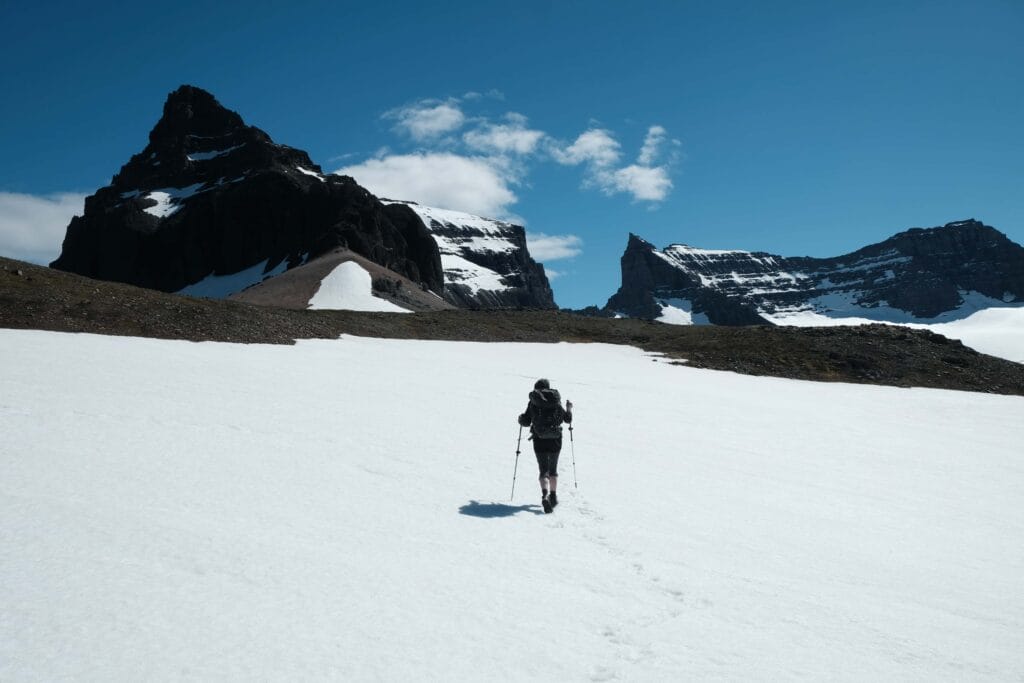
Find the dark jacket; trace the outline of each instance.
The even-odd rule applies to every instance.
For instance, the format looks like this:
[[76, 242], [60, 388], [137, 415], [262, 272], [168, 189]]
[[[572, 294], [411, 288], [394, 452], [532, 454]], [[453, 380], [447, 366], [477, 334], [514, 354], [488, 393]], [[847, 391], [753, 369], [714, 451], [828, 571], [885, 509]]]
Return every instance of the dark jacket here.
[[556, 389], [543, 389], [530, 391], [528, 404], [524, 413], [519, 416], [518, 420], [520, 425], [530, 427], [533, 438], [548, 439], [560, 439], [562, 435], [562, 423], [572, 423], [572, 414], [562, 407], [560, 395]]

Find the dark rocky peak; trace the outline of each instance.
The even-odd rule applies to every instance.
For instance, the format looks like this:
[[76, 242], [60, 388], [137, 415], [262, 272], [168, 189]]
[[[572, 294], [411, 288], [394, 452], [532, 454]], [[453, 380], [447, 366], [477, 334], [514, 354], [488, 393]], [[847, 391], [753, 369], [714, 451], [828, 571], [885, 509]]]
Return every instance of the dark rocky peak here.
[[947, 253], [964, 253], [992, 248], [1002, 248], [1015, 245], [1003, 233], [974, 219], [951, 222], [939, 227], [923, 228], [917, 227], [898, 233], [883, 241], [869, 245], [849, 254], [833, 258], [849, 260], [865, 255], [894, 250], [909, 256], [923, 256]]
[[211, 93], [193, 86], [183, 85], [169, 95], [164, 105], [162, 116], [149, 134], [149, 143], [143, 151], [133, 156], [112, 180], [111, 187], [116, 191], [102, 195], [102, 199], [118, 201], [114, 196], [170, 188], [207, 189], [215, 185], [238, 180], [248, 175], [272, 169], [294, 171], [304, 168], [312, 183], [314, 176], [323, 172], [303, 151], [274, 143], [270, 136], [258, 128], [246, 125], [241, 116], [221, 105]]
[[628, 238], [626, 250], [627, 252], [632, 251], [653, 251], [657, 248], [653, 244], [630, 232]]
[[52, 266], [98, 279], [114, 280], [171, 292], [180, 291], [208, 278], [258, 270], [257, 277], [296, 266], [336, 248], [346, 248], [439, 294], [444, 285], [438, 248], [418, 216], [406, 207], [385, 206], [351, 178], [324, 174], [305, 152], [273, 142], [267, 133], [246, 124], [239, 115], [221, 106], [211, 94], [193, 86], [184, 86], [171, 93], [143, 151], [133, 156], [108, 185], [86, 199], [84, 215], [71, 220], [60, 256]]
[[941, 227], [929, 228], [913, 228], [894, 236], [882, 244], [888, 243], [901, 252], [912, 256], [939, 257], [952, 255], [969, 257], [990, 252], [1021, 247], [1013, 242], [1003, 233], [974, 219], [949, 223]]
[[152, 130], [149, 137], [151, 144], [160, 144], [170, 140], [183, 140], [191, 138], [212, 139], [230, 135], [246, 127], [240, 115], [222, 106], [212, 94], [200, 88], [188, 85], [183, 85], [176, 90], [170, 93], [164, 105], [162, 117]]

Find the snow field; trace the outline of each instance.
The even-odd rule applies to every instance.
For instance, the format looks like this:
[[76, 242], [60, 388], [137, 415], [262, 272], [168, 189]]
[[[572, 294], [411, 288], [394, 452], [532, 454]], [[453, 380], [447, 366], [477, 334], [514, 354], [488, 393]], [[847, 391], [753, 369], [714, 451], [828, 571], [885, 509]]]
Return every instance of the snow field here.
[[[182, 342], [0, 330], [0, 680], [240, 679], [465, 680], [899, 679], [904, 680], [1008, 680], [1024, 676], [1024, 548], [1023, 398], [757, 378], [669, 365], [636, 349], [601, 345], [486, 344], [344, 338], [285, 347]], [[539, 515], [535, 462], [524, 437], [514, 501], [509, 503], [519, 411], [538, 376], [546, 376], [576, 407], [575, 451], [580, 488], [574, 491], [568, 432], [561, 461], [561, 504], [553, 515]]]

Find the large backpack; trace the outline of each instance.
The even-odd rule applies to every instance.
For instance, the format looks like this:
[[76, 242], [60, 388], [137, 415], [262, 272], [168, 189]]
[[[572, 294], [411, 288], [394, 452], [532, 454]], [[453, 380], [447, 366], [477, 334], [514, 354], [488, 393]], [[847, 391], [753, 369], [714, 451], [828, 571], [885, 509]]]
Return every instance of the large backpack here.
[[531, 399], [533, 410], [533, 433], [536, 438], [547, 439], [561, 438], [562, 434], [561, 426], [565, 414], [560, 402], [560, 397], [557, 391], [548, 389], [539, 392], [544, 400], [539, 401]]

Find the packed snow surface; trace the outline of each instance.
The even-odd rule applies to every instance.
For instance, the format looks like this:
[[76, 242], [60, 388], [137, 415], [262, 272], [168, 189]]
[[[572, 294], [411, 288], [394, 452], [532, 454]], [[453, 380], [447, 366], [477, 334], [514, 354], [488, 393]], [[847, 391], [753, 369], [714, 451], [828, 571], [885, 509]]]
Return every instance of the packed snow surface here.
[[409, 311], [372, 294], [372, 278], [364, 268], [354, 261], [345, 261], [337, 266], [322, 280], [318, 289], [309, 302], [309, 309], [326, 309], [364, 311], [405, 312]]
[[[234, 345], [0, 330], [0, 680], [534, 680], [538, 681], [819, 680], [1020, 680], [1024, 675], [1024, 460], [1024, 399], [958, 392], [803, 382], [744, 376], [671, 365], [633, 348], [598, 345], [489, 344], [352, 338], [299, 342], [294, 346]], [[562, 505], [551, 515], [541, 515], [530, 442], [523, 440], [514, 500], [510, 502], [518, 414], [538, 376], [546, 376], [577, 408], [572, 448], [567, 434], [560, 464]]]

